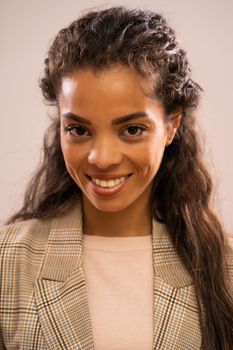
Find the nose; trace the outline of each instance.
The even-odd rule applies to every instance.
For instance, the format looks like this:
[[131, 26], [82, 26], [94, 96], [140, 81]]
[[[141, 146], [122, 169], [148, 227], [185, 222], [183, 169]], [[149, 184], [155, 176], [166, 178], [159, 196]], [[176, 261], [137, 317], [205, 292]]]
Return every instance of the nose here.
[[92, 146], [89, 152], [88, 157], [88, 162], [93, 165], [97, 166], [97, 167], [102, 169], [109, 168], [110, 166], [119, 164], [122, 160], [122, 153], [118, 145], [111, 140], [110, 140], [105, 137], [104, 137], [96, 139], [97, 140], [93, 141]]

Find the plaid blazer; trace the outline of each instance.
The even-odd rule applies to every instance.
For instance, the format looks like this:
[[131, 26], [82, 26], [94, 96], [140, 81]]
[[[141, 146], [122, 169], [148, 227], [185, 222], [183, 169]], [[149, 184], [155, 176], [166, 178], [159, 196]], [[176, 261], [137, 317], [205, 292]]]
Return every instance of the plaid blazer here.
[[[0, 268], [1, 285], [0, 296], [0, 349], [20, 349], [27, 350], [46, 349], [93, 350], [94, 346], [84, 273], [82, 266], [82, 209], [79, 201], [68, 214], [57, 218], [43, 221], [31, 220], [3, 227], [0, 234], [1, 259]], [[154, 220], [153, 225], [154, 300], [153, 350], [161, 350], [192, 350], [201, 349], [201, 336], [197, 306], [193, 282], [179, 258], [171, 242], [165, 227]], [[233, 272], [233, 252], [229, 256], [229, 269]]]

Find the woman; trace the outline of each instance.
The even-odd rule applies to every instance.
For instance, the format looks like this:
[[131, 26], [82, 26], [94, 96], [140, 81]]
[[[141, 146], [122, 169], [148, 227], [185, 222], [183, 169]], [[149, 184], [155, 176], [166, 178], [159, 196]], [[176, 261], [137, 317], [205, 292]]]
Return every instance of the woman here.
[[192, 79], [186, 54], [177, 43], [175, 34], [161, 15], [153, 12], [119, 7], [88, 13], [60, 31], [52, 43], [45, 61], [44, 75], [39, 83], [47, 103], [57, 107], [57, 113], [45, 137], [43, 162], [28, 187], [22, 209], [11, 218], [1, 233], [1, 347], [8, 349], [152, 349], [220, 349], [229, 350], [233, 348], [233, 305], [232, 294], [233, 254], [228, 239], [210, 205], [212, 183], [202, 158], [202, 153], [195, 124], [195, 114], [201, 89]]

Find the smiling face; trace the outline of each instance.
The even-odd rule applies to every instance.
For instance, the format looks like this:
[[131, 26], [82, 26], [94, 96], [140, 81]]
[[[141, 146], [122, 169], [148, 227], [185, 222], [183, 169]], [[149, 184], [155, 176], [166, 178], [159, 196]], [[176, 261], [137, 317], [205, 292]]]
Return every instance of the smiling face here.
[[150, 201], [153, 180], [160, 166], [166, 144], [171, 143], [179, 123], [180, 116], [165, 121], [163, 105], [156, 99], [146, 96], [139, 82], [139, 77], [129, 69], [121, 67], [95, 73], [91, 70], [81, 70], [63, 78], [59, 98], [59, 104], [61, 123], [61, 147], [68, 172], [83, 193], [83, 201], [88, 205], [104, 212], [115, 212], [124, 210], [133, 205], [147, 206]]

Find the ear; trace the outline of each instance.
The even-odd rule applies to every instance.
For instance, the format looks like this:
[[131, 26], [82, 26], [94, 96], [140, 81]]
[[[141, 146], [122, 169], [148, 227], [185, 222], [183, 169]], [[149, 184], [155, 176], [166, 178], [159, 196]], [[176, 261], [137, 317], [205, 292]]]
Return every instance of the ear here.
[[180, 124], [181, 118], [181, 112], [174, 114], [170, 116], [167, 122], [167, 135], [166, 146], [170, 145], [171, 144], [173, 140], [177, 130]]

